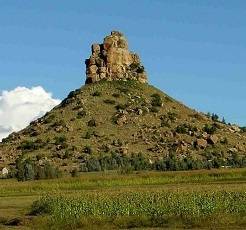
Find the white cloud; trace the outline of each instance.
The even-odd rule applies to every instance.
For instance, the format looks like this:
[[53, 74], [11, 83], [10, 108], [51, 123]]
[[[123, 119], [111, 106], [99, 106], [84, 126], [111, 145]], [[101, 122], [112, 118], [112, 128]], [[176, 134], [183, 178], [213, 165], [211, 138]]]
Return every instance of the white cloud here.
[[52, 98], [52, 94], [47, 92], [40, 86], [34, 87], [30, 89], [25, 87], [18, 87], [11, 91], [3, 91], [0, 95], [0, 141], [14, 131], [18, 131], [24, 128], [32, 121], [44, 115], [48, 111], [61, 102], [59, 100]]

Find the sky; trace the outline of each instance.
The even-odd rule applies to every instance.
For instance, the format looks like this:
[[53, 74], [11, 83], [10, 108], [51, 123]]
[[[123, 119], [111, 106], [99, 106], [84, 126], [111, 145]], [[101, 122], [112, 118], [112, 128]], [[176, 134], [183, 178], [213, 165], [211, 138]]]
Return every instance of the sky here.
[[[6, 122], [1, 122], [1, 116], [8, 117], [9, 113], [18, 115], [15, 108], [1, 106], [5, 103], [4, 95], [12, 94], [21, 87], [25, 103], [19, 102], [18, 107], [27, 104], [31, 93], [38, 93], [37, 86], [45, 94], [44, 99], [50, 99], [46, 110], [52, 107], [67, 95], [71, 91], [83, 85], [85, 80], [85, 67], [84, 60], [90, 56], [90, 44], [102, 42], [104, 37], [113, 30], [122, 31], [128, 39], [130, 50], [139, 53], [149, 77], [149, 82], [178, 100], [199, 111], [215, 113], [225, 118], [227, 122], [236, 123], [242, 126], [246, 126], [246, 77], [246, 19], [246, 1], [242, 0], [205, 0], [201, 1], [193, 0], [128, 0], [120, 1], [106, 0], [102, 1], [96, 0], [85, 1], [77, 0], [70, 1], [64, 0], [7, 0], [0, 0], [0, 134], [2, 125], [6, 130]], [[40, 106], [33, 118], [45, 111]], [[14, 100], [19, 100], [18, 92]], [[10, 118], [7, 126], [12, 126]], [[21, 125], [26, 125], [27, 121]]]

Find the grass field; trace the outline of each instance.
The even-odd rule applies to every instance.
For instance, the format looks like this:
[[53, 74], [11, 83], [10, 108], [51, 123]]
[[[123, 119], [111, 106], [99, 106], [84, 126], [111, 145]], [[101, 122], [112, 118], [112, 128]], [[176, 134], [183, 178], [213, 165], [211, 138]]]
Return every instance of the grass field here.
[[160, 228], [227, 229], [246, 229], [246, 169], [220, 169], [207, 171], [203, 170], [195, 171], [169, 172], [136, 172], [124, 175], [117, 172], [85, 173], [76, 178], [66, 177], [60, 179], [23, 182], [18, 182], [14, 180], [1, 180], [0, 187], [0, 229], [117, 229], [122, 228], [147, 229]]

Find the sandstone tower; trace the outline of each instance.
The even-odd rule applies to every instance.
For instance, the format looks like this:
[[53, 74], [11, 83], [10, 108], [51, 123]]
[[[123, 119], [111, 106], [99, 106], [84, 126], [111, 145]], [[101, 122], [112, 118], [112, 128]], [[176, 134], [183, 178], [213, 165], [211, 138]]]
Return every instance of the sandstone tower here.
[[110, 81], [115, 80], [136, 80], [142, 83], [147, 83], [147, 75], [141, 63], [140, 59], [138, 55], [129, 51], [128, 48], [128, 44], [126, 39], [122, 33], [117, 31], [112, 31], [111, 35], [105, 36], [103, 44], [93, 44], [91, 50], [92, 48], [92, 53], [89, 59], [86, 59], [85, 63], [86, 65], [86, 84], [96, 82], [102, 80], [102, 79]]

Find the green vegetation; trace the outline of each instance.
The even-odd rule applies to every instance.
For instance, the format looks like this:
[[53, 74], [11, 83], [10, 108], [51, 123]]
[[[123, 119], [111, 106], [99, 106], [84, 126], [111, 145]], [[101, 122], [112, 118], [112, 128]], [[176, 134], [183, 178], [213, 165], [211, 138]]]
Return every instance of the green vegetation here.
[[212, 113], [211, 117], [213, 121], [218, 121], [219, 120], [219, 116], [217, 114], [213, 113]]
[[246, 127], [240, 127], [242, 133], [246, 133]]
[[42, 165], [40, 165], [35, 161], [30, 160], [32, 159], [25, 159], [22, 157], [21, 157], [17, 159], [16, 164], [16, 177], [18, 181], [23, 181], [34, 180], [34, 179], [38, 180], [43, 179], [47, 179], [58, 178], [60, 175], [60, 173], [57, 167], [55, 167], [48, 162], [47, 161], [42, 163]]
[[157, 227], [163, 228], [216, 229], [228, 229], [228, 225], [232, 229], [245, 229], [246, 225], [246, 173], [245, 169], [225, 169], [204, 171], [162, 172], [129, 172], [123, 175], [121, 171], [93, 173], [86, 173], [80, 174], [75, 170], [70, 172], [72, 176], [59, 179], [21, 182], [17, 182], [12, 179], [2, 180], [0, 187], [0, 209], [5, 211], [0, 212], [0, 228], [17, 224], [14, 229], [33, 229], [36, 225], [41, 229], [74, 229], [78, 228], [85, 229], [107, 229]]
[[180, 124], [182, 125], [178, 125], [176, 128], [176, 132], [178, 133], [185, 134], [189, 134], [189, 132], [194, 132], [198, 131], [197, 127], [195, 127], [189, 124]]
[[96, 121], [93, 117], [93, 119], [89, 120], [87, 124], [89, 127], [96, 127]]
[[98, 96], [98, 97], [102, 95], [103, 94], [99, 91], [96, 91], [92, 93], [92, 96]]
[[18, 148], [25, 151], [29, 151], [38, 150], [38, 149], [43, 147], [43, 145], [42, 140], [38, 139], [36, 141], [32, 140], [26, 140], [22, 142]]
[[[184, 170], [188, 168], [235, 167], [243, 167], [246, 149], [246, 136], [243, 128], [240, 130], [217, 121], [215, 114], [208, 118], [204, 115], [188, 108], [154, 87], [134, 81], [114, 81], [110, 82], [102, 81], [94, 84], [89, 84], [77, 90], [71, 92], [63, 102], [43, 117], [31, 123], [27, 128], [4, 139], [0, 146], [0, 151], [3, 155], [4, 163], [0, 160], [0, 168], [9, 165], [14, 165], [17, 157], [21, 155], [34, 160], [38, 154], [43, 156], [38, 160], [47, 160], [62, 171], [71, 172], [74, 167], [88, 171], [86, 161], [99, 161], [99, 163], [93, 163], [91, 169], [101, 170], [116, 169], [118, 164], [122, 172], [127, 172], [137, 168], [146, 169], [142, 166], [137, 166], [136, 156], [142, 153], [148, 169], [155, 170]], [[170, 167], [168, 162], [172, 153], [176, 153], [175, 159], [176, 163]], [[120, 163], [110, 155], [116, 153], [124, 160], [124, 164]], [[114, 144], [114, 140], [121, 140], [123, 145]], [[111, 163], [105, 162], [104, 158], [113, 158]], [[197, 141], [203, 139], [203, 145], [196, 145]], [[211, 133], [215, 135], [213, 143], [210, 138]], [[215, 153], [211, 159], [206, 157], [211, 153]], [[92, 151], [87, 150], [88, 145]], [[233, 157], [234, 152], [238, 157]], [[189, 161], [193, 162], [191, 167]]]
[[[207, 218], [213, 216], [220, 216], [224, 215], [237, 216], [242, 216], [246, 214], [246, 197], [244, 192], [228, 192], [224, 191], [214, 192], [175, 192], [173, 193], [157, 191], [157, 192], [138, 191], [134, 192], [130, 191], [128, 192], [114, 192], [97, 194], [88, 192], [75, 197], [65, 196], [48, 196], [42, 198], [33, 204], [31, 212], [33, 214], [49, 214], [54, 222], [61, 226], [71, 226], [79, 224], [81, 217], [109, 218], [113, 220], [116, 217], [141, 217], [139, 220], [143, 219], [145, 224], [150, 227], [162, 227], [169, 218], [179, 218], [182, 220], [196, 220], [200, 218]], [[142, 221], [136, 221], [135, 226], [132, 227], [143, 227]], [[153, 220], [159, 220], [157, 223]]]
[[153, 107], [157, 107], [155, 106], [161, 107], [162, 105], [162, 100], [160, 94], [156, 93], [151, 95], [152, 99], [151, 104]]
[[116, 103], [115, 100], [110, 99], [106, 99], [105, 98], [104, 103], [109, 104], [115, 104]]
[[215, 124], [205, 124], [204, 129], [203, 127], [203, 131], [208, 133], [209, 134], [214, 134], [217, 130], [217, 128]]

